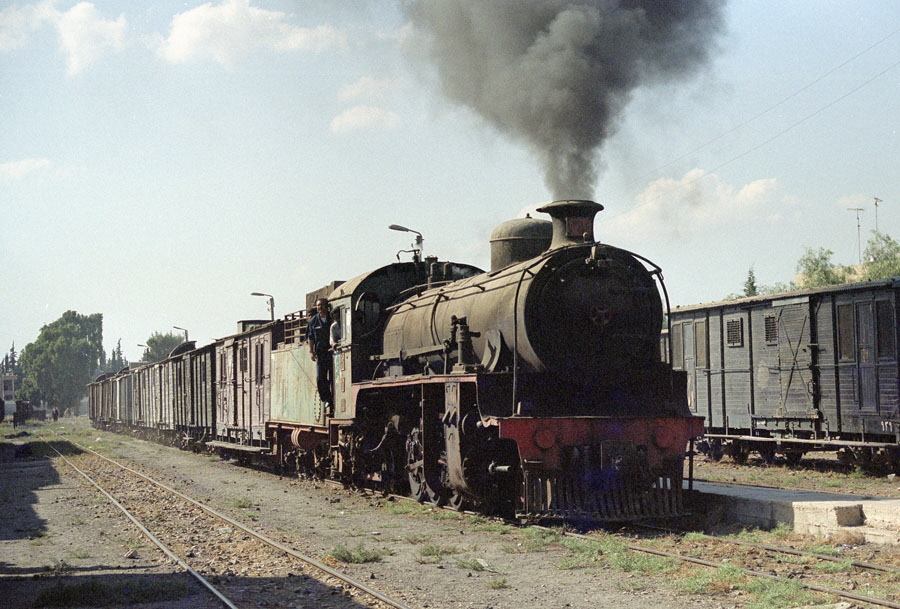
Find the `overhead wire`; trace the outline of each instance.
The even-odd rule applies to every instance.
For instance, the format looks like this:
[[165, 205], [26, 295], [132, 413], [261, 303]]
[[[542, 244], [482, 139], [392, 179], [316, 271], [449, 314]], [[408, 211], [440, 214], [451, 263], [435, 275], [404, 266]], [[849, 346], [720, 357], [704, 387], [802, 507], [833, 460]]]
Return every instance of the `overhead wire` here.
[[[898, 28], [838, 65], [822, 74], [789, 95], [724, 132], [687, 152], [656, 168], [632, 180], [629, 184], [638, 183], [685, 158], [703, 149], [751, 123], [786, 103], [890, 39], [900, 32]], [[695, 177], [686, 180], [681, 183], [689, 185], [712, 175], [717, 171], [771, 143], [799, 126], [849, 97], [900, 65], [900, 61], [897, 61], [838, 97], [830, 101], [761, 142], [749, 148]], [[660, 193], [637, 203], [627, 210], [618, 213], [608, 214], [601, 221], [607, 221], [614, 217], [629, 213], [634, 210], [658, 199], [664, 193]]]

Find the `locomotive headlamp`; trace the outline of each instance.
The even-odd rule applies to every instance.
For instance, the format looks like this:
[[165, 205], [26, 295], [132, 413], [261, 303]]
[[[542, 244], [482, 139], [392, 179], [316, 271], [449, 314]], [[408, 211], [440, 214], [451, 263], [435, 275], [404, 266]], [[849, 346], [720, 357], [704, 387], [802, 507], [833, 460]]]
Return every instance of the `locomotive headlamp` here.
[[[416, 238], [413, 252], [415, 261], [420, 260], [423, 255], [423, 235], [419, 232], [400, 225], [392, 224], [387, 227], [391, 230], [402, 232], [410, 232], [415, 234]], [[399, 254], [398, 259], [399, 261]]]

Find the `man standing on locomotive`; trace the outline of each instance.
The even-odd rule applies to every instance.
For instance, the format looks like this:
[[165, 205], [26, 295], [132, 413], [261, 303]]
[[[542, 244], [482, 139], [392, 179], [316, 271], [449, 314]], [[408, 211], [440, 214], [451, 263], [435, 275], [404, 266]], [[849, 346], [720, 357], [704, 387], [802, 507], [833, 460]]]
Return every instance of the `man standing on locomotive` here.
[[332, 381], [333, 371], [333, 360], [330, 345], [330, 329], [332, 322], [329, 312], [330, 306], [326, 298], [319, 298], [316, 302], [316, 314], [309, 319], [307, 330], [307, 338], [310, 350], [311, 358], [317, 364], [317, 387], [321, 399], [326, 405], [326, 409], [330, 410], [333, 403]]

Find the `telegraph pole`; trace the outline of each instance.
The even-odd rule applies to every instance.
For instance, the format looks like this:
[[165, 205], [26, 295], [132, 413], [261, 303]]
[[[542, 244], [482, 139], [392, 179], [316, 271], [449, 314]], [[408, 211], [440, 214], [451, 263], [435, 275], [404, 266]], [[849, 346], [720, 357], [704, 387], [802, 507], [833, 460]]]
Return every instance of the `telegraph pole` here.
[[858, 254], [858, 264], [861, 264], [861, 247], [860, 216], [860, 212], [865, 210], [862, 208], [847, 208], [848, 210], [856, 212], [857, 228]]

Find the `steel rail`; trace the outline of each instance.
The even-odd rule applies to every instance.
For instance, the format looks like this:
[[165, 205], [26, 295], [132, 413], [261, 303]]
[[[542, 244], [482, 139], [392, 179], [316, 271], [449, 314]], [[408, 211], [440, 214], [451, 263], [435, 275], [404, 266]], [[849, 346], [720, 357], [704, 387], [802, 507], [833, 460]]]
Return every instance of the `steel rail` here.
[[397, 609], [413, 609], [398, 600], [393, 599], [370, 587], [334, 569], [312, 557], [302, 554], [268, 537], [264, 534], [248, 527], [220, 512], [148, 476], [69, 439], [65, 439], [70, 443], [144, 479], [219, 518], [261, 541], [346, 583], [380, 601]]
[[160, 540], [155, 536], [120, 503], [86, 473], [76, 466], [42, 436], [38, 437], [62, 458], [64, 462], [72, 468], [105, 496], [109, 501], [123, 512], [137, 527], [143, 534], [164, 552], [167, 556], [173, 560], [222, 602], [228, 609], [239, 609], [235, 605], [199, 573], [192, 568], [182, 559], [173, 552]]
[[[731, 564], [721, 563], [665, 551], [627, 543], [623, 543], [624, 547], [633, 551], [657, 555], [714, 568], [722, 568], [727, 567], [736, 568], [747, 575], [774, 580], [784, 583], [792, 583], [810, 590], [852, 600], [895, 609], [900, 609], [900, 603], [858, 594], [849, 591], [841, 590], [766, 573], [761, 572]], [[581, 538], [589, 541], [593, 539], [586, 535], [567, 532], [566, 536]]]
[[[894, 573], [900, 572], [900, 568], [892, 566], [853, 560], [847, 561], [837, 557], [791, 548], [743, 540], [733, 539], [703, 533], [704, 538], [727, 543], [799, 556], [807, 556], [826, 561], [845, 563], [863, 569]], [[675, 534], [683, 534], [689, 531], [640, 524], [633, 526]]]

